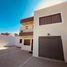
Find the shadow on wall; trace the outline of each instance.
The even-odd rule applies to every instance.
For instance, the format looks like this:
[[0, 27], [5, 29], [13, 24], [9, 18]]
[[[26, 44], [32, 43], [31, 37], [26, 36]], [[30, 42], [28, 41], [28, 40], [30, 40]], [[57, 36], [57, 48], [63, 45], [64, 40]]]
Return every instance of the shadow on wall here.
[[17, 46], [19, 44], [18, 39], [14, 36], [7, 36], [4, 35], [0, 36], [0, 46]]

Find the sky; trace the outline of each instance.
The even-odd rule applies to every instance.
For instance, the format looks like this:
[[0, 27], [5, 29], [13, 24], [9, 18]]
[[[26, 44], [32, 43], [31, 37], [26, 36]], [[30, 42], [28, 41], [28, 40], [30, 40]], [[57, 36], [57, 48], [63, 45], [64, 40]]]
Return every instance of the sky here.
[[6, 33], [4, 32], [14, 33], [18, 33], [20, 30], [20, 20], [26, 18], [30, 17], [34, 15], [34, 11], [40, 9], [44, 8], [48, 6], [56, 4], [62, 2], [67, 1], [67, 0], [0, 0], [0, 33]]
[[36, 9], [37, 10], [41, 9], [52, 6], [60, 3], [67, 2], [67, 0], [41, 0], [41, 2]]

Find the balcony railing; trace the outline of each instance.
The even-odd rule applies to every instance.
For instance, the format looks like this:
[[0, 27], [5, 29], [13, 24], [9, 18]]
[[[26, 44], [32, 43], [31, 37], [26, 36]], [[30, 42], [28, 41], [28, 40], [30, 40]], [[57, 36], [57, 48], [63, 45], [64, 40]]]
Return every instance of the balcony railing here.
[[19, 34], [19, 36], [26, 36], [33, 35], [33, 32], [22, 32], [22, 30]]

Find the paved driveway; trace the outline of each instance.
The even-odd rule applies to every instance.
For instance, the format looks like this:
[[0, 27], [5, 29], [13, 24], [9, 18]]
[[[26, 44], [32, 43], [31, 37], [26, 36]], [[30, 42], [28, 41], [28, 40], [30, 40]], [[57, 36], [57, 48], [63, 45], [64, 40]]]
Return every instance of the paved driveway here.
[[10, 47], [12, 48], [9, 48], [5, 50], [0, 50], [0, 67], [18, 67], [22, 64], [23, 66], [23, 64], [27, 59], [31, 57], [31, 53], [30, 55], [28, 52], [20, 50], [22, 49], [17, 48], [13, 47], [15, 48]]
[[40, 58], [32, 57], [31, 53], [30, 55], [29, 52], [21, 50], [22, 49], [17, 48], [13, 47], [15, 48], [9, 48], [4, 50], [0, 50], [0, 67], [67, 67], [67, 64], [66, 64], [62, 62], [55, 62], [53, 61]]

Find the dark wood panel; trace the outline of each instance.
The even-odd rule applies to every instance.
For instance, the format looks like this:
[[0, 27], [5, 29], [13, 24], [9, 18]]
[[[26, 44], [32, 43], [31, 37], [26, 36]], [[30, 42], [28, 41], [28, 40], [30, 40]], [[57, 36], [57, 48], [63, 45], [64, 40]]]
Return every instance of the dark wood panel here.
[[45, 20], [44, 17], [40, 17], [39, 20], [39, 25], [44, 25], [45, 24]]
[[39, 37], [39, 56], [44, 57], [55, 59], [62, 60], [64, 60], [63, 52], [62, 41], [60, 36], [48, 36], [44, 37]]
[[31, 49], [33, 52], [33, 39], [32, 39]]
[[62, 22], [61, 16], [60, 12], [59, 14], [53, 15], [52, 18], [52, 23], [57, 23]]
[[24, 36], [33, 35], [33, 32], [21, 32], [20, 31], [19, 36]]
[[28, 17], [30, 18], [23, 19], [19, 22], [21, 23], [25, 23], [30, 21], [34, 21], [34, 17]]
[[30, 43], [30, 39], [24, 39], [24, 45], [28, 45], [29, 47]]
[[48, 16], [43, 19], [45, 19], [44, 23], [47, 24], [51, 24], [52, 22], [52, 16]]
[[57, 13], [59, 14], [48, 15], [50, 16], [44, 16], [39, 18], [39, 25], [43, 25], [48, 24], [58, 23], [62, 22], [61, 13]]

